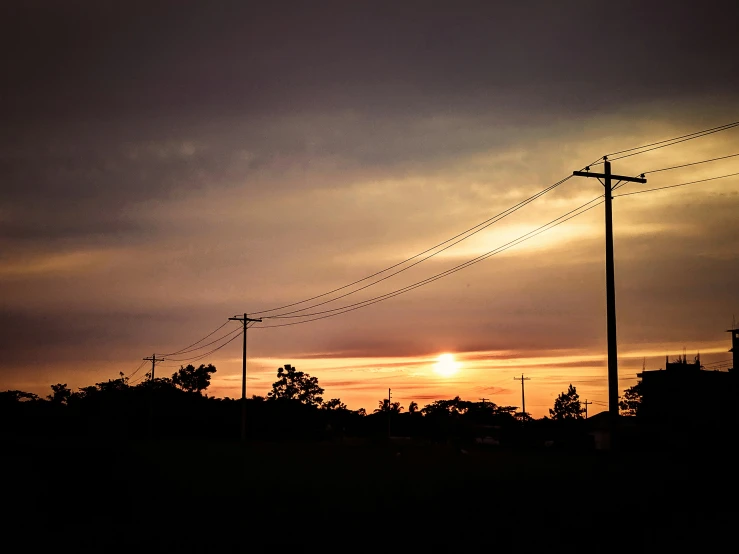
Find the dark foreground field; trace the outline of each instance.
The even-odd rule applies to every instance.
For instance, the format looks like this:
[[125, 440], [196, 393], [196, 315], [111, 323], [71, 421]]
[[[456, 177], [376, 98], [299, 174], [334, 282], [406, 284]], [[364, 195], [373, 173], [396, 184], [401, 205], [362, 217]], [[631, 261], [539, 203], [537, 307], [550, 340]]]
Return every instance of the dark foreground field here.
[[691, 453], [620, 453], [488, 450], [470, 450], [466, 454], [447, 447], [374, 444], [265, 443], [243, 445], [236, 442], [180, 441], [125, 443], [35, 441], [7, 441], [2, 451], [5, 503], [17, 528], [48, 529], [61, 524], [66, 535], [118, 544], [127, 541], [194, 544], [198, 540], [217, 541], [231, 535], [270, 545], [321, 540], [360, 533], [363, 541], [382, 540], [384, 534], [417, 541], [488, 543], [518, 534], [518, 540], [550, 542], [552, 549], [580, 549], [579, 539], [598, 537], [599, 545], [639, 552], [645, 544], [672, 545], [699, 538], [702, 546], [732, 536], [736, 520], [737, 470], [733, 457]]

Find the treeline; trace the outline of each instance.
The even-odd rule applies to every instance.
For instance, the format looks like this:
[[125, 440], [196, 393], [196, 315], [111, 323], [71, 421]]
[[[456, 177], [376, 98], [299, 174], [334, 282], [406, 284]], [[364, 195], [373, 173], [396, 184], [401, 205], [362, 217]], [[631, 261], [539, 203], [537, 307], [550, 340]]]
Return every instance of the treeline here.
[[[571, 386], [557, 398], [548, 418], [534, 421], [526, 414], [516, 413], [516, 406], [500, 406], [490, 401], [472, 402], [458, 398], [434, 401], [421, 408], [413, 401], [407, 407], [381, 399], [374, 410], [351, 410], [338, 398], [323, 400], [324, 391], [317, 379], [289, 365], [277, 369], [277, 378], [267, 396], [253, 396], [247, 400], [247, 433], [250, 438], [260, 440], [304, 439], [323, 440], [339, 440], [353, 437], [385, 439], [389, 436], [418, 438], [433, 441], [476, 442], [486, 444], [540, 443], [563, 433], [573, 437], [573, 431], [581, 428], [582, 408], [575, 388]], [[18, 390], [0, 391], [0, 431], [5, 436], [81, 436], [115, 440], [121, 438], [191, 437], [234, 438], [241, 434], [241, 399], [209, 397], [206, 393], [216, 368], [208, 365], [182, 367], [169, 378], [148, 379], [132, 386], [125, 376], [72, 391], [64, 383], [55, 384], [46, 398]]]

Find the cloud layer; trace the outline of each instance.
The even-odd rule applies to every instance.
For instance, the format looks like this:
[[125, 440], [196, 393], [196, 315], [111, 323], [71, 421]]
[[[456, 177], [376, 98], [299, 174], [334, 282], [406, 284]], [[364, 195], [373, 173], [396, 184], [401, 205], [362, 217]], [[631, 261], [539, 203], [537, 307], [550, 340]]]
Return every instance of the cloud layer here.
[[[3, 201], [0, 207], [0, 340], [6, 360], [0, 372], [6, 387], [39, 390], [58, 380], [79, 386], [133, 369], [143, 356], [177, 350], [209, 332], [234, 313], [268, 309], [318, 295], [402, 261], [516, 204], [603, 154], [736, 120], [738, 77], [733, 3], [703, 5], [623, 3], [606, 18], [592, 3], [444, 3], [279, 5], [140, 3], [113, 6], [89, 2], [19, 4], [7, 10], [10, 32], [3, 36], [7, 78], [1, 108], [7, 131], [0, 138]], [[517, 394], [514, 386], [490, 383], [486, 373], [504, 362], [490, 352], [510, 352], [518, 371], [535, 372], [542, 386], [538, 405], [572, 379], [604, 399], [604, 329], [603, 218], [602, 206], [521, 245], [424, 287], [367, 308], [304, 325], [249, 331], [249, 353], [260, 361], [253, 386], [262, 391], [279, 365], [298, 360], [326, 381], [327, 395], [364, 405], [391, 385], [420, 399], [461, 394]], [[739, 182], [734, 178], [616, 199], [615, 220], [619, 338], [629, 380], [641, 365], [637, 352], [649, 352], [657, 364], [665, 349], [687, 347], [719, 358], [724, 329], [739, 306], [736, 290]], [[499, 246], [602, 194], [596, 180], [572, 179], [544, 197], [440, 255], [368, 289], [307, 312], [330, 309], [397, 290]], [[614, 162], [614, 171], [631, 174], [738, 152], [739, 131], [734, 130]], [[739, 171], [738, 158], [649, 175], [647, 189]], [[469, 365], [459, 381], [426, 381], [412, 372], [442, 352], [456, 352]], [[241, 366], [237, 340], [212, 356], [219, 368], [217, 388], [227, 394]], [[365, 370], [393, 358], [401, 369], [375, 374], [336, 365], [360, 358]], [[538, 374], [527, 358], [546, 360], [547, 372]]]

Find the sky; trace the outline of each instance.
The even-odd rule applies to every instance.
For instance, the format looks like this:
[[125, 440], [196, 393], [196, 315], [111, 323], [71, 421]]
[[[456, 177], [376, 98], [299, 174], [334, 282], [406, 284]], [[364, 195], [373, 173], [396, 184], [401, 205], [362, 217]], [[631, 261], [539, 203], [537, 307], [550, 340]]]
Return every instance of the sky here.
[[[405, 260], [519, 203], [603, 155], [739, 120], [739, 38], [734, 30], [739, 8], [735, 2], [424, 2], [52, 2], [11, 0], [3, 6], [0, 164], [2, 193], [0, 207], [0, 387], [47, 394], [51, 383], [63, 382], [74, 388], [134, 373], [144, 357], [180, 351], [238, 314], [268, 310], [326, 293]], [[319, 378], [326, 397], [371, 410], [389, 389], [402, 406], [453, 397], [520, 406], [520, 375], [526, 375], [526, 411], [540, 418], [569, 383], [600, 412], [607, 401], [604, 245], [603, 205], [513, 248], [408, 293], [342, 315], [292, 326], [266, 327], [298, 319], [266, 319], [248, 331], [248, 394], [265, 394], [286, 362]], [[664, 367], [664, 355], [697, 354], [707, 363], [730, 359], [728, 326], [739, 311], [739, 179], [735, 177], [614, 199], [614, 242], [620, 376], [623, 389], [635, 383], [637, 371]], [[500, 246], [603, 194], [596, 179], [573, 178], [499, 222], [430, 259], [366, 289], [303, 313], [332, 309], [400, 289]], [[739, 127], [613, 162], [613, 173], [626, 175], [739, 153]], [[197, 362], [217, 365], [209, 394], [239, 397], [241, 378], [241, 338]], [[647, 175], [648, 184], [627, 184], [624, 193], [739, 172], [739, 157]], [[158, 363], [156, 375], [169, 375], [182, 364], [226, 341]], [[435, 365], [442, 353], [454, 354], [457, 369], [449, 376]], [[232, 321], [200, 346], [239, 327]], [[291, 309], [330, 300], [336, 293]]]

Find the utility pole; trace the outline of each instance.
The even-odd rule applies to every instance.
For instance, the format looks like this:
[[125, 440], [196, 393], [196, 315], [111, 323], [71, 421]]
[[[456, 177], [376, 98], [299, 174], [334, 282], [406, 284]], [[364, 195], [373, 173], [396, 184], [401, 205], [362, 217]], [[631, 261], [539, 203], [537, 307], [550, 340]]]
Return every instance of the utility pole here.
[[525, 378], [523, 372], [520, 378], [514, 376], [514, 380], [519, 380], [521, 381], [522, 391], [522, 413], [525, 418], [526, 411], [525, 408], [525, 398], [524, 381], [526, 380], [530, 380], [530, 378]]
[[241, 321], [243, 324], [243, 348], [242, 371], [242, 392], [241, 397], [242, 411], [241, 434], [241, 439], [243, 442], [246, 438], [246, 371], [247, 349], [247, 330], [249, 322], [262, 322], [261, 318], [256, 319], [248, 317], [245, 312], [242, 316], [235, 316], [228, 319], [231, 320]]
[[388, 388], [388, 440], [390, 440], [391, 436], [391, 390], [392, 389]]
[[645, 177], [631, 177], [611, 174], [611, 163], [604, 155], [604, 173], [591, 173], [588, 166], [585, 171], [574, 171], [572, 176], [577, 176], [600, 179], [605, 189], [605, 222], [606, 254], [606, 283], [607, 317], [608, 363], [609, 413], [614, 419], [619, 415], [618, 402], [618, 371], [616, 325], [616, 313], [613, 242], [612, 203], [614, 186], [611, 184], [614, 179], [618, 180], [617, 184], [621, 182], [628, 182], [647, 183]]
[[148, 395], [149, 407], [149, 436], [153, 438], [154, 420], [154, 402], [153, 397], [154, 395], [153, 384], [155, 376], [155, 364], [158, 362], [165, 361], [165, 358], [157, 358], [155, 353], [151, 355], [153, 356], [149, 357], [143, 358], [144, 361], [152, 361], [152, 367], [149, 382], [153, 385], [149, 387]]
[[143, 358], [144, 361], [150, 361], [152, 362], [152, 366], [150, 378], [150, 382], [154, 380], [155, 370], [155, 366], [156, 362], [166, 361], [165, 360], [165, 358], [157, 358], [155, 354], [151, 354], [153, 355], [150, 357]]
[[480, 399], [481, 401], [484, 409], [485, 406], [485, 402], [489, 399], [483, 398]]
[[585, 407], [585, 419], [589, 418], [588, 417], [588, 405], [592, 404], [592, 402], [588, 402], [587, 398], [584, 403], [583, 403]]

